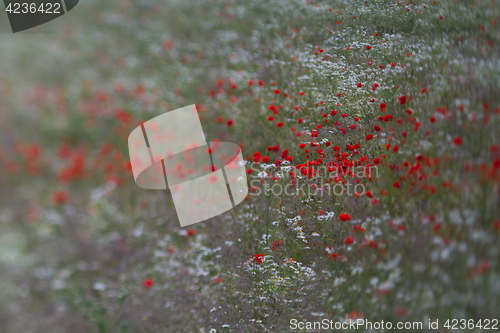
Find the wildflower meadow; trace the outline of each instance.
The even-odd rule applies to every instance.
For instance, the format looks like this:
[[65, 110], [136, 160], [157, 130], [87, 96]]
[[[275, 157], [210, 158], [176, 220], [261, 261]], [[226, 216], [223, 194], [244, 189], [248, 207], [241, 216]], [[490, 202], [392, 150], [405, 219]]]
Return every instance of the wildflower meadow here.
[[[71, 12], [50, 23], [49, 32], [0, 33], [0, 333], [296, 332], [488, 332], [500, 329], [500, 26], [500, 2], [493, 0], [440, 0], [432, 1], [365, 0], [82, 0]], [[144, 190], [135, 184], [126, 140], [133, 129], [158, 115], [195, 103], [207, 141], [236, 143], [242, 150], [250, 192], [243, 202], [220, 216], [181, 228], [169, 190]], [[372, 322], [354, 329], [343, 323]]]

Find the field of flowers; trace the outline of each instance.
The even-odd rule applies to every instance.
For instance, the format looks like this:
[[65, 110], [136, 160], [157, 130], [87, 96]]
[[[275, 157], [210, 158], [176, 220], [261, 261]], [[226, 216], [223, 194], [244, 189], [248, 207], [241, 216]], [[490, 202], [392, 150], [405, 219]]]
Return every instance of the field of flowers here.
[[[306, 321], [364, 319], [372, 321], [407, 322], [439, 319], [441, 330], [447, 319], [500, 319], [500, 33], [500, 3], [495, 0], [388, 1], [338, 0], [164, 0], [87, 0], [54, 24], [54, 33], [0, 34], [0, 187], [0, 333], [244, 332], [290, 332], [290, 320]], [[126, 139], [131, 130], [155, 116], [195, 103], [208, 139], [238, 143], [246, 159], [250, 194], [242, 204], [225, 214], [187, 228], [180, 228], [170, 193], [137, 188], [132, 176]], [[484, 331], [479, 325], [461, 331]]]

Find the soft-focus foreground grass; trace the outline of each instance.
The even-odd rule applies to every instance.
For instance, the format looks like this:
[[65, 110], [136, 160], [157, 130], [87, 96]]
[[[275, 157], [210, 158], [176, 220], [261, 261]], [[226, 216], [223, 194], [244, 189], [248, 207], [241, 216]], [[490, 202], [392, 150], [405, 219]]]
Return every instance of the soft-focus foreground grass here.
[[[56, 33], [1, 35], [0, 62], [0, 273], [0, 332], [288, 332], [290, 319], [307, 320], [363, 318], [373, 321], [418, 321], [456, 319], [499, 319], [500, 157], [498, 149], [500, 117], [499, 7], [496, 1], [441, 1], [437, 2], [248, 0], [218, 1], [108, 1], [85, 1], [53, 26]], [[239, 143], [247, 159], [252, 193], [237, 209], [191, 228], [180, 229], [169, 192], [143, 190], [135, 186], [128, 166], [127, 135], [137, 124], [160, 114], [195, 102], [208, 138]], [[334, 169], [348, 166], [377, 167], [378, 174], [370, 178], [339, 173], [339, 177], [314, 176], [314, 170], [327, 164]], [[369, 193], [333, 195], [316, 190], [326, 182], [362, 184]], [[312, 190], [285, 195], [268, 193], [269, 186], [309, 185]], [[301, 168], [292, 175], [286, 167], [291, 165]]]

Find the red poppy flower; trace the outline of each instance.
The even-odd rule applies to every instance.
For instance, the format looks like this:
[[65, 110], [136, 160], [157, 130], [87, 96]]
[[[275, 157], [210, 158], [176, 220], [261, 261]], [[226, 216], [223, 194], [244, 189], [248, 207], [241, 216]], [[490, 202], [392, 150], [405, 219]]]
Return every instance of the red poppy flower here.
[[232, 119], [228, 119], [226, 123], [228, 127], [229, 126], [232, 126], [234, 124], [234, 120]]
[[257, 263], [262, 263], [264, 258], [264, 255], [262, 254], [255, 254], [254, 257], [254, 262]]
[[354, 240], [354, 238], [350, 235], [343, 241], [347, 244], [353, 244]]
[[453, 143], [459, 146], [463, 144], [463, 140], [459, 137], [458, 136], [453, 139]]
[[276, 127], [283, 127], [284, 126], [283, 122], [280, 122], [276, 124]]
[[368, 134], [365, 139], [367, 141], [371, 140], [373, 138], [373, 134]]
[[499, 230], [500, 228], [500, 220], [498, 219], [494, 221], [493, 225], [493, 229], [495, 230]]
[[398, 97], [398, 98], [401, 104], [401, 105], [405, 105], [407, 101], [407, 99], [405, 95], [404, 95], [400, 97]]
[[366, 49], [369, 50], [373, 47], [371, 46], [366, 46]]
[[196, 234], [196, 230], [190, 229], [188, 229], [187, 232], [188, 237], [194, 236]]
[[280, 239], [276, 239], [272, 244], [272, 249], [273, 251], [277, 251], [279, 246], [283, 243], [282, 242]]
[[357, 87], [360, 88], [362, 87], [362, 83], [357, 83]]
[[339, 215], [339, 219], [342, 221], [347, 221], [352, 219], [352, 215], [351, 217], [350, 215], [346, 213], [343, 213]]
[[131, 123], [133, 119], [133, 115], [123, 110], [119, 109], [120, 110], [117, 110], [115, 115], [117, 119], [121, 121], [123, 123], [121, 124], [127, 125]]
[[154, 286], [154, 281], [151, 279], [150, 278], [146, 278], [142, 283], [142, 288], [150, 288]]
[[52, 196], [52, 202], [57, 205], [61, 205], [65, 203], [66, 203], [69, 198], [69, 196], [68, 192], [64, 191], [56, 191]]

